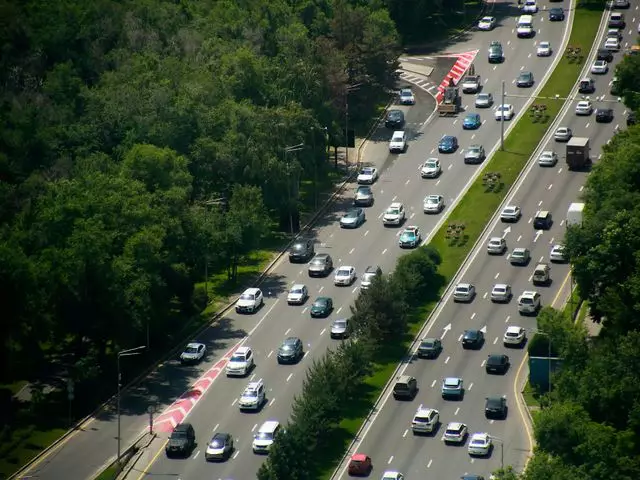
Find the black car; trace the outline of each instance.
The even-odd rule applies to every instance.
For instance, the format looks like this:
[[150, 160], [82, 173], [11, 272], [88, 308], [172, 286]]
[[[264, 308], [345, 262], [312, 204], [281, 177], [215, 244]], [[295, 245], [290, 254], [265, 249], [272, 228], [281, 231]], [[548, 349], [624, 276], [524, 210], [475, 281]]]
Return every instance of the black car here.
[[485, 365], [486, 373], [493, 373], [504, 374], [509, 367], [510, 363], [509, 356], [502, 354], [495, 354], [489, 355]]
[[188, 423], [183, 423], [176, 425], [170, 436], [165, 448], [166, 457], [181, 456], [186, 457], [190, 455], [195, 446], [195, 432], [192, 425]]
[[564, 10], [561, 8], [551, 8], [549, 11], [549, 20], [552, 21], [563, 21], [565, 18]]
[[315, 252], [314, 247], [314, 240], [301, 238], [295, 241], [291, 247], [289, 253], [289, 261], [293, 263], [307, 262], [313, 256]]
[[405, 120], [404, 113], [400, 110], [389, 110], [386, 116], [385, 121], [385, 128], [396, 129], [400, 128], [404, 126]]
[[441, 340], [434, 338], [426, 338], [422, 339], [417, 351], [417, 356], [420, 358], [426, 358], [430, 359], [437, 358], [443, 349]]
[[613, 110], [614, 109], [608, 108], [598, 108], [596, 111], [596, 122], [601, 123], [608, 123], [612, 121], [614, 117]]
[[279, 364], [290, 363], [296, 363], [302, 358], [304, 354], [303, 349], [303, 345], [301, 339], [297, 337], [287, 337], [283, 342], [279, 348], [277, 354], [277, 360]]
[[534, 78], [533, 73], [529, 71], [525, 71], [520, 73], [516, 81], [517, 88], [518, 87], [531, 87], [534, 83]]
[[229, 459], [234, 450], [234, 441], [232, 436], [227, 433], [216, 433], [209, 443], [205, 452], [205, 461], [224, 461]]
[[619, 28], [617, 29], [625, 28], [626, 24], [624, 16], [624, 14], [616, 12], [611, 14], [608, 23], [608, 27], [611, 28]]
[[490, 419], [493, 418], [502, 419], [506, 419], [508, 411], [507, 401], [505, 397], [497, 396], [486, 397], [485, 410], [485, 417]]
[[484, 342], [484, 333], [479, 330], [465, 330], [463, 335], [462, 342], [462, 347], [465, 349], [476, 349], [481, 348]]
[[457, 137], [449, 135], [444, 135], [441, 139], [438, 145], [438, 151], [441, 153], [452, 153], [456, 151], [458, 147], [458, 142]]
[[311, 317], [317, 318], [318, 317], [326, 317], [332, 312], [333, 308], [333, 303], [331, 297], [318, 297], [314, 302], [311, 307], [310, 312]]
[[551, 213], [547, 211], [539, 211], [534, 218], [533, 223], [533, 228], [537, 230], [547, 230], [551, 228], [553, 222]]
[[608, 62], [612, 62], [614, 57], [612, 51], [605, 49], [602, 48], [597, 50], [597, 60], [604, 60]]
[[405, 399], [412, 400], [416, 395], [418, 391], [417, 381], [414, 377], [406, 375], [402, 375], [396, 382], [393, 389], [393, 395], [395, 399]]

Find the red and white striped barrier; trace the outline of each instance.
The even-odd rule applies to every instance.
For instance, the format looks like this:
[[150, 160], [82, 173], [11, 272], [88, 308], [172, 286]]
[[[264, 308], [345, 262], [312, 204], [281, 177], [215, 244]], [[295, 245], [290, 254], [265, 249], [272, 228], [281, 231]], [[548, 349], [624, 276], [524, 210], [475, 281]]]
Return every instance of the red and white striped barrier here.
[[469, 67], [473, 62], [479, 51], [480, 50], [475, 50], [459, 54], [443, 55], [449, 57], [457, 58], [456, 62], [437, 88], [438, 92], [436, 95], [436, 99], [439, 104], [442, 101], [445, 88], [449, 86], [450, 79], [453, 80], [454, 85], [457, 85], [460, 80]]

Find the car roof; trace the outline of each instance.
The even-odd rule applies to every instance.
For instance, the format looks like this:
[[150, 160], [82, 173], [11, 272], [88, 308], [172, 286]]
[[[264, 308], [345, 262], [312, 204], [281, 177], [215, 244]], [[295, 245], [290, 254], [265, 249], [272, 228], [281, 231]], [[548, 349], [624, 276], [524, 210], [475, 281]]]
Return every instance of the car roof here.
[[521, 296], [524, 297], [532, 297], [539, 294], [535, 291], [524, 291]]
[[507, 332], [514, 333], [518, 333], [521, 331], [522, 327], [518, 326], [510, 326], [507, 328]]
[[455, 383], [455, 384], [459, 383], [462, 379], [458, 377], [447, 377], [444, 379], [444, 383]]
[[518, 253], [527, 251], [528, 249], [524, 247], [517, 247], [515, 248], [514, 248], [512, 253], [517, 252], [519, 252]]
[[283, 344], [291, 344], [299, 342], [301, 340], [297, 337], [287, 337], [283, 342]]
[[389, 208], [400, 208], [404, 205], [402, 203], [398, 202], [394, 202], [390, 204]]
[[463, 423], [459, 422], [451, 422], [447, 425], [447, 429], [457, 430], [461, 429], [464, 425]]
[[490, 438], [488, 434], [489, 433], [481, 432], [477, 432], [472, 435], [471, 440], [478, 439], [488, 440]]
[[423, 414], [423, 415], [427, 415], [434, 411], [437, 412], [437, 411], [431, 408], [427, 407], [419, 406], [416, 411], [416, 415]]
[[546, 217], [550, 215], [550, 212], [548, 211], [539, 211], [536, 213], [536, 217]]
[[259, 430], [259, 432], [270, 432], [274, 430], [279, 426], [279, 422], [275, 420], [268, 420], [263, 423]]
[[413, 379], [415, 377], [413, 377], [409, 375], [402, 375], [397, 379], [397, 383], [407, 383]]
[[506, 240], [500, 237], [491, 237], [489, 240], [489, 242], [497, 241], [501, 243], [505, 241]]
[[507, 284], [499, 283], [497, 284], [495, 284], [493, 288], [499, 288], [497, 287], [507, 288], [508, 286]]
[[186, 345], [186, 348], [197, 348], [201, 346], [204, 346], [204, 344], [197, 342], [191, 342]]
[[250, 294], [255, 295], [259, 293], [260, 291], [260, 289], [255, 287], [253, 287], [246, 289], [244, 292], [244, 294]]
[[467, 283], [458, 283], [456, 286], [456, 288], [460, 287], [461, 288], [467, 288], [471, 287], [471, 284]]
[[377, 273], [377, 271], [380, 267], [376, 265], [377, 266], [370, 266], [372, 265], [366, 267], [368, 268], [365, 269], [365, 273]]
[[177, 425], [176, 426], [173, 430], [175, 432], [186, 431], [194, 427], [189, 423], [181, 423]]
[[325, 253], [317, 253], [314, 258], [317, 259], [325, 259], [329, 257], [329, 254]]
[[237, 348], [235, 352], [233, 353], [238, 354], [245, 354], [251, 351], [251, 347], [247, 346], [242, 346], [238, 348]]
[[305, 285], [303, 284], [294, 284], [291, 288], [291, 290], [296, 289], [301, 289], [305, 287]]
[[346, 265], [343, 265], [339, 267], [338, 270], [348, 269], [351, 270], [349, 269], [354, 269], [354, 267]]
[[259, 388], [259, 387], [263, 385], [263, 380], [261, 379], [255, 381], [249, 382], [245, 389], [245, 391], [251, 390], [255, 390]]
[[356, 453], [352, 455], [351, 460], [362, 462], [367, 460], [368, 456], [368, 455], [361, 453]]
[[398, 130], [400, 131], [394, 131], [393, 133], [393, 137], [400, 136], [402, 136], [406, 133], [402, 130]]

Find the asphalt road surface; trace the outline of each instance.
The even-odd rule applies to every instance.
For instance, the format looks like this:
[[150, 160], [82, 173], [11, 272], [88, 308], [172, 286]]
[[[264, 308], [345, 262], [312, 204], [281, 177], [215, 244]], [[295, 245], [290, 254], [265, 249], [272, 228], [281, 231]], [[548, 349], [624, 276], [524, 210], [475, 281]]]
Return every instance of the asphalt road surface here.
[[[349, 307], [358, 291], [358, 281], [352, 287], [335, 287], [331, 279], [308, 279], [305, 265], [293, 265], [283, 261], [265, 283], [263, 289], [269, 297], [263, 310], [254, 316], [230, 316], [233, 329], [252, 333], [246, 341], [257, 353], [257, 368], [250, 378], [263, 378], [269, 392], [267, 406], [257, 414], [239, 413], [236, 401], [248, 380], [220, 378], [190, 414], [189, 421], [196, 426], [199, 444], [189, 460], [168, 460], [161, 452], [141, 476], [173, 475], [182, 479], [211, 478], [253, 478], [263, 459], [251, 452], [252, 433], [267, 419], [287, 420], [293, 396], [299, 392], [307, 364], [322, 355], [333, 342], [327, 333], [333, 319], [348, 315]], [[398, 229], [382, 227], [381, 216], [392, 201], [403, 202], [407, 211], [407, 225], [418, 225], [426, 236], [443, 219], [442, 215], [427, 216], [422, 213], [422, 200], [426, 194], [439, 193], [445, 196], [448, 210], [481, 167], [463, 165], [463, 151], [472, 143], [482, 143], [489, 152], [499, 139], [500, 124], [494, 120], [491, 108], [483, 112], [483, 125], [476, 131], [462, 131], [462, 114], [455, 118], [428, 118], [433, 107], [416, 88], [418, 105], [405, 109], [408, 123], [409, 147], [405, 154], [389, 155], [387, 148], [390, 132], [382, 128], [375, 133], [364, 154], [364, 160], [381, 168], [381, 178], [373, 187], [376, 201], [373, 207], [367, 209], [367, 222], [356, 230], [348, 231], [339, 229], [338, 220], [351, 201], [351, 191], [336, 205], [332, 212], [321, 220], [314, 231], [318, 251], [331, 253], [335, 266], [353, 265], [360, 275], [368, 265], [379, 264], [385, 272], [391, 270], [402, 253], [397, 244]], [[501, 79], [513, 80], [524, 68], [533, 71], [538, 83], [542, 81], [554, 59], [535, 57], [536, 41], [549, 40], [559, 51], [567, 24], [538, 21], [536, 25], [540, 32], [533, 40], [517, 40], [514, 33], [516, 8], [505, 8], [501, 13], [512, 15], [501, 19], [501, 25], [492, 33], [473, 33], [459, 50], [480, 49], [475, 70], [483, 76], [483, 89], [499, 95]], [[328, 319], [314, 320], [309, 318], [308, 306], [292, 307], [286, 304], [285, 293], [292, 283], [305, 283], [310, 289], [312, 299], [319, 295], [329, 295], [334, 299], [335, 311]], [[422, 180], [419, 175], [419, 166], [428, 156], [437, 156], [437, 142], [445, 134], [457, 135], [460, 142], [459, 152], [439, 156], [445, 170], [438, 180]], [[203, 451], [214, 430], [230, 432], [236, 437], [237, 453], [225, 464], [206, 464]], [[297, 335], [305, 342], [307, 354], [301, 364], [293, 366], [277, 366], [274, 353], [282, 339], [290, 335]], [[489, 40], [501, 40], [505, 48], [506, 62], [495, 66], [487, 64], [486, 53]], [[473, 95], [464, 95], [463, 104], [468, 111], [473, 111]], [[520, 111], [528, 98], [513, 98], [510, 102]], [[392, 445], [380, 444], [380, 449], [390, 448], [389, 457], [400, 440], [393, 438]], [[385, 430], [380, 436], [372, 435], [371, 440], [390, 438]], [[396, 454], [408, 459], [413, 455], [408, 451]], [[383, 454], [377, 454], [377, 445], [372, 449], [379, 463]]]
[[[561, 161], [553, 168], [540, 167], [532, 160], [526, 175], [505, 204], [520, 205], [524, 214], [516, 224], [503, 224], [496, 216], [483, 240], [474, 251], [455, 282], [469, 282], [476, 286], [478, 295], [470, 304], [455, 304], [451, 297], [452, 289], [448, 290], [425, 335], [443, 339], [444, 350], [436, 360], [410, 360], [400, 372], [417, 377], [420, 392], [412, 402], [397, 401], [387, 395], [379, 410], [350, 453], [366, 453], [372, 457], [374, 464], [373, 478], [377, 478], [386, 470], [400, 471], [408, 478], [458, 478], [465, 474], [479, 474], [487, 477], [504, 463], [519, 470], [523, 468], [531, 448], [530, 433], [523, 417], [522, 407], [516, 403], [516, 377], [526, 355], [526, 348], [504, 348], [502, 338], [507, 326], [522, 326], [532, 337], [536, 327], [535, 317], [524, 317], [517, 312], [517, 297], [525, 290], [536, 290], [541, 294], [543, 305], [559, 306], [560, 295], [568, 280], [568, 265], [553, 264], [551, 268], [552, 283], [545, 287], [534, 287], [530, 279], [537, 262], [549, 262], [549, 252], [553, 245], [561, 242], [566, 228], [564, 219], [570, 203], [579, 200], [588, 172], [569, 172], [564, 161], [564, 143], [558, 143], [548, 136], [540, 150], [555, 150]], [[595, 116], [575, 116], [575, 104], [582, 99], [579, 95], [569, 105], [559, 125], [571, 127], [575, 136], [590, 137], [593, 161], [597, 164], [602, 148], [613, 135], [616, 127], [625, 125], [624, 106], [609, 94], [613, 65], [607, 75], [589, 75], [596, 79], [597, 90], [591, 97], [596, 107], [614, 108], [614, 121], [607, 124], [595, 123]], [[470, 433], [486, 432], [495, 437], [493, 452], [488, 457], [472, 459], [467, 452], [468, 439], [463, 447], [446, 446], [441, 438], [448, 422], [461, 422], [467, 425]], [[527, 267], [510, 266], [507, 256], [489, 256], [486, 251], [486, 240], [493, 236], [505, 237], [510, 250], [515, 247], [525, 247], [531, 249], [532, 259]], [[441, 427], [432, 437], [413, 436], [410, 426], [413, 416], [420, 405], [440, 411]], [[506, 395], [510, 409], [506, 420], [487, 420], [484, 415], [485, 398], [491, 395]], [[442, 400], [440, 392], [442, 378], [450, 376], [463, 378], [466, 391], [462, 401]], [[487, 375], [484, 368], [487, 356], [494, 353], [506, 353], [511, 358], [511, 367], [505, 375]], [[463, 350], [460, 342], [464, 329], [482, 329], [487, 332], [485, 344], [478, 350]], [[512, 286], [514, 297], [509, 304], [494, 304], [488, 298], [495, 283], [506, 283]], [[555, 218], [552, 228], [540, 234], [532, 227], [532, 218], [538, 210], [550, 210]], [[634, 42], [635, 34], [628, 25], [623, 42]], [[343, 465], [335, 478], [346, 478]], [[614, 65], [622, 58], [622, 53], [616, 53]], [[637, 14], [635, 4], [629, 14]]]

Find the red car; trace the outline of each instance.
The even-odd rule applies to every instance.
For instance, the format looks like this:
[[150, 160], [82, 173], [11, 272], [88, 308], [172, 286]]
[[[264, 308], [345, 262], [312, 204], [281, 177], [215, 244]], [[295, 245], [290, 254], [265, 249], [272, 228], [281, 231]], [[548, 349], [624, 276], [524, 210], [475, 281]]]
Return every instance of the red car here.
[[359, 453], [355, 453], [351, 458], [348, 468], [348, 474], [352, 476], [368, 476], [372, 469], [372, 463], [371, 458], [367, 455]]

